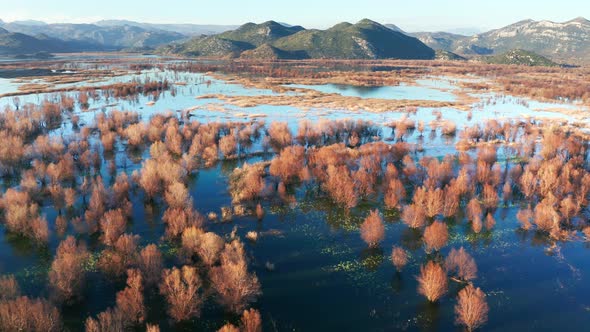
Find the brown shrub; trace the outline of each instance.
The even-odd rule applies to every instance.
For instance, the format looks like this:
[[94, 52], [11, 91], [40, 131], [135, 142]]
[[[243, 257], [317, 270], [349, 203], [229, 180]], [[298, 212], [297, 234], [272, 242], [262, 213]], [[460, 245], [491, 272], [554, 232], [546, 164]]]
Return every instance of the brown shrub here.
[[426, 222], [426, 217], [425, 213], [423, 209], [418, 207], [414, 203], [409, 205], [405, 206], [402, 212], [401, 218], [405, 224], [412, 228], [420, 228], [424, 226]]
[[61, 302], [71, 302], [81, 295], [85, 280], [84, 264], [88, 258], [88, 253], [84, 244], [77, 244], [75, 237], [69, 236], [61, 242], [57, 250], [56, 256], [52, 264], [49, 273], [49, 282], [52, 289], [57, 300]]
[[253, 309], [249, 309], [244, 311], [242, 315], [241, 322], [241, 332], [262, 332], [262, 323], [261, 316], [258, 310]]
[[442, 213], [443, 212], [444, 198], [444, 192], [440, 188], [434, 189], [436, 190], [431, 189], [427, 191], [425, 206], [425, 210], [426, 214], [430, 219]]
[[551, 233], [559, 230], [559, 225], [560, 217], [555, 209], [548, 199], [545, 199], [535, 207], [534, 212], [534, 221], [538, 229], [547, 233]]
[[425, 244], [426, 250], [428, 253], [432, 250], [438, 251], [445, 246], [448, 240], [448, 230], [447, 226], [444, 222], [436, 221], [429, 226], [425, 228], [423, 239]]
[[355, 207], [357, 203], [357, 195], [355, 191], [355, 185], [347, 166], [343, 165], [338, 167], [329, 164], [327, 171], [327, 181], [323, 184], [323, 188], [331, 197], [335, 202], [349, 209]]
[[272, 160], [269, 169], [270, 174], [280, 178], [284, 182], [288, 184], [296, 180], [300, 172], [305, 166], [305, 149], [301, 146], [291, 146], [282, 150], [279, 155]]
[[463, 247], [458, 250], [453, 248], [450, 252], [445, 261], [445, 267], [448, 272], [454, 274], [460, 279], [466, 281], [471, 281], [477, 277], [477, 266], [474, 259], [467, 253]]
[[532, 223], [533, 219], [533, 211], [532, 211], [529, 206], [528, 208], [521, 210], [518, 211], [516, 215], [518, 221], [519, 221], [521, 228], [525, 230], [529, 230], [533, 227]]
[[181, 208], [179, 209], [190, 207], [192, 204], [189, 192], [187, 187], [183, 184], [179, 182], [174, 182], [173, 184], [169, 185], [166, 191], [164, 196], [165, 200], [169, 207], [174, 209]]
[[387, 208], [391, 209], [398, 208], [400, 204], [400, 201], [404, 199], [406, 195], [406, 192], [402, 182], [399, 179], [395, 178], [389, 181], [384, 196], [384, 201]]
[[122, 315], [127, 324], [133, 326], [143, 323], [146, 312], [144, 302], [142, 279], [141, 273], [137, 270], [131, 269], [127, 271], [128, 278], [127, 279], [127, 287], [116, 294], [116, 309], [121, 312]]
[[168, 208], [164, 213], [162, 219], [167, 225], [166, 232], [167, 238], [176, 238], [181, 235], [183, 231], [187, 228], [192, 226], [200, 228], [204, 222], [204, 218], [196, 211], [191, 208]]
[[178, 127], [175, 125], [168, 125], [166, 129], [165, 138], [165, 145], [168, 151], [172, 154], [176, 156], [182, 155], [182, 135], [178, 131]]
[[100, 177], [97, 177], [93, 184], [93, 187], [91, 197], [88, 208], [85, 213], [85, 220], [88, 226], [88, 231], [91, 235], [98, 231], [98, 220], [102, 217], [106, 210], [108, 199], [108, 194]]
[[121, 332], [125, 331], [125, 318], [123, 315], [123, 313], [115, 308], [109, 308], [105, 311], [100, 313], [97, 317], [97, 320], [90, 317], [85, 321], [85, 332], [103, 332], [108, 331]]
[[117, 176], [112, 188], [114, 201], [112, 205], [116, 205], [121, 202], [129, 198], [129, 193], [130, 185], [128, 177], [126, 173], [121, 173], [117, 175]]
[[271, 143], [277, 147], [277, 151], [280, 151], [281, 148], [291, 145], [292, 141], [292, 135], [290, 131], [286, 122], [272, 122], [268, 130], [269, 135], [271, 140]]
[[493, 185], [485, 184], [483, 189], [482, 196], [483, 206], [488, 209], [493, 209], [497, 207], [499, 200], [498, 194], [495, 187]]
[[102, 134], [101, 137], [101, 141], [105, 152], [112, 152], [114, 148], [114, 145], [116, 141], [116, 137], [117, 137], [116, 133], [111, 131]]
[[67, 230], [68, 225], [68, 221], [67, 220], [64, 216], [60, 215], [56, 217], [55, 223], [55, 227], [56, 231], [59, 236], [63, 236]]
[[265, 215], [264, 209], [263, 209], [261, 204], [259, 202], [256, 207], [256, 215], [258, 219], [258, 220], [262, 220], [264, 217], [264, 213]]
[[182, 233], [181, 239], [182, 247], [191, 257], [195, 253], [201, 242], [201, 237], [204, 233], [203, 230], [194, 226], [192, 226], [185, 229]]
[[384, 239], [385, 233], [385, 228], [381, 217], [378, 210], [373, 210], [365, 219], [360, 228], [361, 238], [370, 246], [377, 246]]
[[58, 309], [49, 302], [42, 299], [31, 299], [25, 296], [14, 299], [0, 302], [0, 328], [4, 331], [19, 331], [42, 332], [56, 332], [61, 331], [61, 318]]
[[224, 156], [225, 159], [230, 159], [235, 157], [237, 152], [237, 141], [234, 135], [230, 134], [223, 137], [219, 140], [219, 148]]
[[153, 199], [157, 194], [161, 192], [162, 188], [162, 184], [158, 172], [158, 165], [153, 159], [149, 159], [145, 161], [143, 166], [140, 172], [139, 184], [146, 194], [148, 198]]
[[66, 208], [71, 208], [75, 205], [77, 197], [76, 196], [76, 190], [72, 188], [65, 188], [64, 191], [64, 199]]
[[148, 244], [145, 248], [141, 250], [139, 259], [138, 264], [139, 268], [143, 275], [146, 286], [151, 286], [157, 284], [161, 276], [162, 271], [163, 267], [163, 262], [162, 255], [160, 251], [155, 244]]
[[197, 272], [196, 268], [184, 265], [181, 269], [176, 268], [164, 270], [162, 277], [162, 281], [160, 285], [160, 292], [165, 298], [168, 304], [168, 314], [176, 321], [181, 321], [200, 316], [200, 309], [203, 302], [203, 297], [201, 293], [202, 282]]
[[128, 144], [133, 147], [137, 147], [143, 144], [145, 136], [145, 125], [142, 123], [136, 123], [138, 124], [133, 124], [128, 126], [125, 131], [125, 136], [126, 134]]
[[160, 332], [160, 329], [158, 325], [147, 324], [146, 327], [146, 332]]
[[117, 240], [121, 235], [125, 233], [127, 222], [126, 218], [121, 209], [117, 209], [115, 210], [111, 210], [106, 212], [100, 220], [100, 226], [102, 233], [101, 239], [105, 245], [110, 246], [114, 245]]
[[580, 211], [580, 207], [574, 200], [571, 195], [561, 201], [560, 206], [560, 211], [562, 216], [568, 221], [569, 221], [573, 218], [578, 215]]
[[99, 268], [108, 274], [115, 276], [120, 276], [124, 274], [127, 269], [135, 265], [138, 259], [137, 247], [137, 243], [139, 240], [139, 235], [123, 234], [117, 240], [113, 248], [110, 248], [103, 251], [99, 259], [98, 264]]
[[39, 209], [37, 204], [32, 202], [27, 192], [20, 192], [10, 188], [5, 193], [3, 198], [4, 218], [6, 226], [10, 231], [36, 240], [40, 242], [44, 242], [48, 241], [49, 231], [46, 220], [39, 216]]
[[364, 167], [360, 167], [356, 172], [353, 172], [352, 177], [355, 184], [355, 188], [359, 195], [363, 197], [366, 197], [375, 193], [375, 188], [374, 190], [376, 179], [377, 181], [375, 174], [367, 171]]
[[0, 301], [4, 301], [13, 300], [17, 298], [20, 294], [20, 288], [17, 282], [15, 277], [12, 275], [0, 276]]
[[394, 246], [392, 250], [391, 259], [393, 264], [396, 268], [399, 272], [400, 271], [404, 268], [408, 261], [408, 257], [407, 253], [403, 248], [396, 246]]
[[482, 208], [478, 200], [474, 198], [469, 201], [469, 202], [466, 208], [467, 218], [470, 222], [476, 219], [481, 219], [483, 214]]
[[528, 167], [527, 167], [521, 176], [520, 179], [521, 190], [527, 199], [531, 199], [534, 194], [536, 190], [537, 184], [537, 179], [535, 175], [530, 171]]
[[490, 213], [488, 213], [485, 220], [485, 226], [488, 231], [490, 231], [494, 227], [496, 222], [492, 214]]
[[476, 217], [472, 222], [472, 230], [475, 232], [473, 233], [479, 234], [483, 228], [483, 223], [480, 217]]
[[243, 245], [239, 240], [235, 240], [230, 243], [226, 244], [221, 256], [221, 265], [212, 267], [210, 271], [210, 276], [212, 284], [218, 295], [218, 301], [227, 308], [236, 313], [242, 312], [248, 304], [256, 299], [261, 293], [260, 285], [256, 275], [248, 272], [246, 260]]
[[197, 253], [201, 259], [204, 263], [210, 266], [214, 265], [219, 259], [221, 251], [224, 249], [225, 243], [223, 239], [216, 234], [212, 232], [208, 232], [201, 235], [199, 239], [200, 241], [198, 245], [195, 249]]
[[448, 284], [446, 273], [440, 265], [430, 260], [428, 263], [420, 268], [421, 273], [417, 278], [419, 284], [418, 293], [425, 296], [430, 302], [435, 302], [447, 292]]
[[455, 306], [456, 322], [457, 324], [464, 325], [468, 331], [473, 331], [487, 322], [489, 308], [485, 299], [485, 293], [480, 289], [470, 285], [467, 286], [459, 292], [457, 305]]
[[218, 332], [240, 332], [240, 329], [233, 325], [229, 323], [227, 323], [218, 330]]
[[458, 210], [460, 203], [460, 192], [458, 188], [457, 182], [452, 182], [451, 184], [445, 187], [444, 194], [444, 202], [442, 210], [442, 215], [447, 218], [455, 216]]
[[244, 165], [240, 168], [235, 169], [230, 176], [230, 193], [232, 196], [232, 202], [237, 203], [254, 200], [259, 197], [264, 189], [265, 185], [263, 178], [265, 165], [261, 163], [252, 164], [244, 163]]

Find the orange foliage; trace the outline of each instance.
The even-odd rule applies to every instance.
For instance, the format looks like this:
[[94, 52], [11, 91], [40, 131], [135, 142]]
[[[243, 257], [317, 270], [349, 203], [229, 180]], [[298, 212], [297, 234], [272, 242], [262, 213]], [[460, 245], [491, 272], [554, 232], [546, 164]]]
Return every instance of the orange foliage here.
[[43, 332], [56, 332], [61, 331], [61, 318], [58, 309], [49, 302], [42, 299], [31, 299], [25, 296], [14, 299], [0, 302], [0, 326], [3, 331], [20, 331]]
[[128, 324], [134, 326], [143, 323], [146, 313], [144, 302], [142, 279], [141, 273], [137, 270], [131, 269], [127, 271], [128, 278], [127, 279], [127, 287], [123, 290], [117, 293], [116, 298], [116, 307], [122, 314], [122, 315]]
[[462, 280], [467, 281], [471, 281], [477, 277], [477, 267], [474, 259], [467, 253], [463, 247], [458, 250], [453, 248], [450, 252], [448, 256], [445, 261], [445, 267], [449, 273], [452, 273]]
[[396, 268], [399, 272], [400, 271], [404, 268], [408, 261], [408, 255], [406, 251], [402, 248], [400, 247], [394, 246], [392, 250], [391, 259], [393, 264]]
[[378, 210], [373, 210], [365, 219], [360, 228], [361, 238], [370, 246], [377, 246], [384, 239], [385, 233], [385, 228], [381, 217]]
[[63, 241], [59, 245], [55, 259], [52, 264], [49, 273], [49, 282], [52, 289], [57, 300], [64, 302], [71, 302], [80, 296], [85, 280], [84, 264], [88, 258], [88, 253], [84, 244], [77, 244], [74, 237], [70, 236]]
[[429, 226], [425, 228], [423, 239], [426, 247], [426, 251], [429, 252], [432, 250], [438, 251], [445, 246], [448, 240], [448, 230], [447, 226], [444, 222], [436, 221]]
[[419, 284], [418, 293], [425, 296], [430, 302], [435, 302], [447, 292], [448, 286], [448, 282], [446, 274], [443, 268], [438, 264], [430, 260], [426, 265], [422, 266], [420, 270], [420, 274], [417, 278]]
[[485, 295], [482, 290], [471, 285], [468, 285], [459, 292], [457, 305], [455, 306], [456, 320], [457, 324], [464, 325], [468, 331], [472, 331], [483, 325], [487, 321], [489, 308], [485, 299]]
[[175, 267], [171, 269], [164, 270], [162, 277], [162, 281], [160, 285], [160, 291], [167, 301], [169, 315], [176, 321], [180, 321], [187, 320], [200, 315], [200, 311], [203, 300], [203, 296], [201, 293], [202, 283], [195, 267], [188, 266], [184, 266], [180, 269]]
[[163, 262], [162, 255], [160, 251], [155, 244], [150, 244], [141, 250], [138, 265], [141, 272], [144, 277], [145, 283], [147, 286], [151, 286], [157, 284], [161, 276], [161, 272], [163, 268]]
[[414, 204], [411, 204], [404, 207], [401, 217], [405, 224], [412, 228], [419, 228], [423, 227], [426, 223], [426, 217], [425, 213], [423, 209], [418, 207]]
[[230, 243], [226, 244], [221, 256], [221, 265], [212, 267], [210, 271], [210, 276], [212, 284], [218, 295], [218, 301], [230, 310], [236, 313], [243, 311], [246, 306], [257, 298], [261, 293], [260, 285], [256, 275], [248, 272], [246, 260], [243, 245], [239, 240], [235, 240]]

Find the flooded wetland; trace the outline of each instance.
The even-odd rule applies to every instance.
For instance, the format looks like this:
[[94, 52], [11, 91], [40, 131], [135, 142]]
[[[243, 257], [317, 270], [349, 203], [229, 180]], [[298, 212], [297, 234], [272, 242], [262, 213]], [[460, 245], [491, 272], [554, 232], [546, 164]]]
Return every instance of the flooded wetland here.
[[[538, 82], [562, 84], [562, 93], [530, 87], [523, 77], [536, 69], [438, 61], [203, 61], [158, 57], [86, 58], [0, 64], [0, 168], [2, 190], [0, 228], [0, 315], [21, 305], [60, 322], [56, 330], [79, 331], [144, 330], [213, 331], [230, 324], [243, 328], [261, 325], [263, 331], [466, 331], [578, 330], [590, 324], [590, 281], [588, 201], [590, 190], [588, 148], [590, 95], [563, 88], [581, 83], [545, 68], [535, 73]], [[569, 77], [590, 77], [584, 68], [567, 69]]]

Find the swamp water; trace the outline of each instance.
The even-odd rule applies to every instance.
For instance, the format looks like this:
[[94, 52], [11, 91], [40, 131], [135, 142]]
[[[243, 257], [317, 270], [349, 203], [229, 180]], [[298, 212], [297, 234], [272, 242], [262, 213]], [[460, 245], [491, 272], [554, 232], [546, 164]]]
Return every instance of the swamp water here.
[[[419, 267], [426, 259], [420, 235], [403, 224], [396, 213], [386, 213], [386, 239], [377, 248], [369, 249], [359, 236], [358, 227], [371, 208], [384, 208], [365, 200], [348, 214], [324, 198], [316, 197], [314, 189], [303, 186], [290, 191], [296, 198], [297, 204], [265, 204], [266, 216], [260, 223], [255, 217], [236, 217], [229, 223], [207, 223], [205, 229], [226, 236], [236, 227], [238, 234], [244, 241], [252, 269], [260, 280], [263, 294], [253, 306], [261, 312], [265, 331], [461, 331], [454, 323], [454, 307], [459, 285], [451, 281], [448, 294], [438, 303], [432, 305], [416, 292]], [[581, 241], [558, 243], [557, 249], [547, 250], [551, 243], [541, 234], [519, 231], [515, 216], [518, 206], [499, 207], [494, 216], [497, 222], [493, 231], [474, 234], [461, 216], [448, 221], [450, 241], [439, 253], [445, 257], [452, 248], [464, 247], [477, 261], [478, 276], [474, 283], [485, 292], [490, 309], [489, 319], [482, 331], [575, 330], [590, 325], [590, 262], [587, 258], [588, 246]], [[391, 129], [384, 125], [401, 118], [403, 114], [394, 112], [379, 114], [320, 109], [304, 111], [291, 107], [262, 105], [244, 109], [226, 105], [216, 99], [194, 99], [200, 95], [218, 93], [230, 95], [273, 94], [268, 90], [251, 89], [212, 79], [200, 74], [150, 72], [141, 74], [139, 78], [161, 79], [169, 77], [183, 80], [188, 83], [158, 96], [140, 96], [131, 100], [118, 101], [112, 106], [104, 99], [90, 102], [90, 111], [75, 110], [83, 123], [91, 124], [96, 113], [113, 109], [138, 111], [146, 121], [151, 114], [167, 111], [175, 112], [197, 106], [191, 113], [198, 121], [252, 121], [246, 114], [265, 114], [264, 122], [286, 121], [294, 131], [302, 118], [311, 120], [347, 118], [369, 120], [382, 125], [383, 139], [391, 135]], [[4, 226], [0, 226], [0, 274], [15, 274], [25, 294], [45, 297], [47, 272], [60, 239], [53, 232], [47, 247], [38, 248], [25, 239], [7, 233]], [[219, 162], [212, 168], [202, 169], [191, 176], [189, 187], [195, 208], [204, 215], [232, 203], [228, 190], [228, 173], [247, 160]], [[85, 300], [75, 306], [62, 309], [65, 326], [73, 331], [82, 330], [85, 317], [94, 316], [114, 304], [116, 292], [124, 287], [124, 280], [111, 281], [91, 265], [84, 293]], [[165, 206], [146, 206], [140, 189], [132, 193], [133, 217], [127, 231], [141, 236], [141, 245], [157, 242], [164, 253], [167, 267], [176, 263], [175, 258], [176, 249], [159, 240], [166, 229], [161, 219]], [[508, 99], [503, 105], [483, 105], [474, 110], [470, 121], [464, 111], [441, 109], [444, 119], [453, 120], [459, 128], [494, 118], [519, 118], [523, 115], [568, 118], [560, 114], [546, 111], [540, 113]], [[367, 98], [418, 99], [445, 101], [452, 98], [452, 93], [434, 89], [431, 84], [426, 90], [386, 88], [364, 91], [349, 87], [329, 87], [320, 91]], [[208, 301], [199, 319], [173, 327], [178, 330], [216, 330], [228, 319], [235, 321], [235, 317], [226, 315], [213, 301]], [[119, 141], [115, 153], [105, 156], [102, 173], [105, 183], [112, 183], [113, 177], [108, 174], [106, 163], [114, 157], [118, 172], [131, 172], [141, 167], [141, 160], [150, 154], [145, 150], [140, 158], [131, 158]], [[437, 135], [431, 139], [427, 136], [421, 139], [426, 153], [440, 157], [453, 151], [456, 138], [442, 139]], [[161, 300], [156, 294], [146, 294], [149, 322], [158, 322], [163, 331], [170, 329]], [[392, 245], [401, 246], [410, 253], [410, 262], [402, 272], [396, 272], [390, 261]], [[427, 124], [436, 119], [432, 109], [420, 109], [409, 118], [422, 120]], [[58, 213], [47, 203], [42, 208], [51, 228]], [[52, 95], [20, 96], [21, 103], [37, 103]], [[74, 129], [66, 122], [51, 134], [66, 137]], [[255, 243], [243, 238], [248, 231], [257, 231], [261, 235]], [[87, 240], [90, 251], [100, 246], [96, 237]], [[418, 132], [412, 132], [405, 139], [410, 142], [418, 142]], [[267, 154], [246, 161], [253, 162], [273, 158]], [[204, 109], [209, 104], [223, 107], [223, 111]], [[12, 98], [2, 98], [0, 105], [11, 105]], [[134, 77], [119, 77], [116, 81], [125, 81]], [[155, 101], [155, 106], [145, 106], [150, 101]]]

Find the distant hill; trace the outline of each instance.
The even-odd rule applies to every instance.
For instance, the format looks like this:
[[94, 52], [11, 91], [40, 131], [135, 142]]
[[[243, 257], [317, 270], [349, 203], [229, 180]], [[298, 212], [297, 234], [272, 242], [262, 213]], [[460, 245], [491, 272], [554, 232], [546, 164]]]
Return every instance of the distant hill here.
[[261, 24], [247, 23], [234, 30], [225, 32], [217, 35], [218, 38], [240, 42], [248, 44], [253, 47], [257, 47], [264, 44], [272, 43], [281, 38], [289, 36], [304, 30], [306, 30], [300, 26], [288, 26], [272, 21], [268, 21]]
[[525, 65], [526, 66], [550, 66], [548, 67], [558, 66], [558, 64], [544, 57], [533, 52], [518, 49], [516, 50], [512, 50], [502, 54], [491, 56], [483, 57], [482, 60], [487, 63], [496, 64]]
[[12, 33], [0, 27], [0, 55], [23, 55], [47, 52], [72, 52], [83, 49], [93, 50], [93, 46], [88, 44], [80, 43], [68, 42], [46, 36], [46, 35], [31, 36], [20, 33]]
[[199, 56], [237, 56], [245, 52], [244, 57], [251, 58], [259, 56], [263, 58], [299, 58], [379, 59], [391, 58], [406, 59], [434, 59], [434, 51], [416, 39], [372, 21], [365, 19], [356, 24], [342, 23], [326, 30], [307, 30], [299, 26], [288, 26], [272, 21], [260, 24], [248, 23], [232, 31], [225, 32], [219, 35], [195, 38], [185, 43], [181, 43], [162, 48], [162, 53], [172, 53]]
[[59, 39], [70, 42], [76, 42], [94, 46], [92, 47], [107, 50], [116, 50], [124, 48], [153, 48], [175, 41], [187, 38], [186, 36], [175, 32], [171, 32], [160, 30], [148, 30], [140, 27], [127, 25], [119, 26], [100, 26], [92, 24], [42, 24], [42, 22], [27, 22], [21, 22], [1, 23], [1, 27], [9, 31], [34, 36], [40, 34], [44, 34], [52, 38]]
[[580, 17], [569, 21], [561, 23], [545, 21], [524, 20], [499, 29], [470, 36], [465, 36], [442, 32], [423, 32], [411, 34], [433, 49], [443, 50], [466, 56], [490, 55], [499, 54], [518, 49], [530, 51], [551, 59], [577, 64], [590, 63], [590, 20]]
[[466, 36], [445, 32], [418, 32], [409, 34], [417, 38], [430, 47], [436, 50], [442, 50], [450, 52], [454, 52], [456, 43], [464, 39], [469, 38]]
[[559, 63], [578, 64], [590, 64], [590, 20], [580, 17], [563, 23], [544, 21], [524, 20], [499, 29], [470, 36], [447, 32], [425, 32], [407, 33], [394, 24], [382, 25], [367, 19], [354, 24], [344, 22], [325, 30], [309, 29], [294, 25], [270, 21], [259, 24], [249, 23], [239, 26], [183, 24], [155, 24], [121, 20], [107, 20], [89, 24], [48, 24], [44, 22], [31, 20], [11, 22], [0, 21], [1, 34], [0, 49], [1, 54], [10, 54], [46, 52], [103, 51], [129, 50], [148, 51], [157, 49], [157, 53], [203, 57], [287, 59], [328, 58], [351, 59], [458, 59], [500, 55], [513, 50], [525, 50]]
[[434, 59], [434, 51], [415, 38], [396, 31], [368, 19], [364, 19], [355, 24], [345, 23], [340, 23], [327, 30], [305, 30], [281, 39], [273, 44], [278, 48], [289, 51], [306, 52], [310, 58], [374, 59], [384, 59], [388, 58], [405, 59]]
[[173, 32], [188, 36], [212, 35], [221, 33], [227, 31], [236, 29], [239, 26], [233, 25], [210, 25], [188, 24], [159, 24], [138, 22], [126, 20], [103, 20], [95, 23], [95, 25], [102, 27], [112, 27], [123, 26], [125, 25], [138, 27], [147, 30], [156, 30]]
[[452, 61], [465, 61], [468, 59], [466, 58], [451, 52], [443, 50], [436, 50], [435, 55], [435, 59], [437, 60]]

